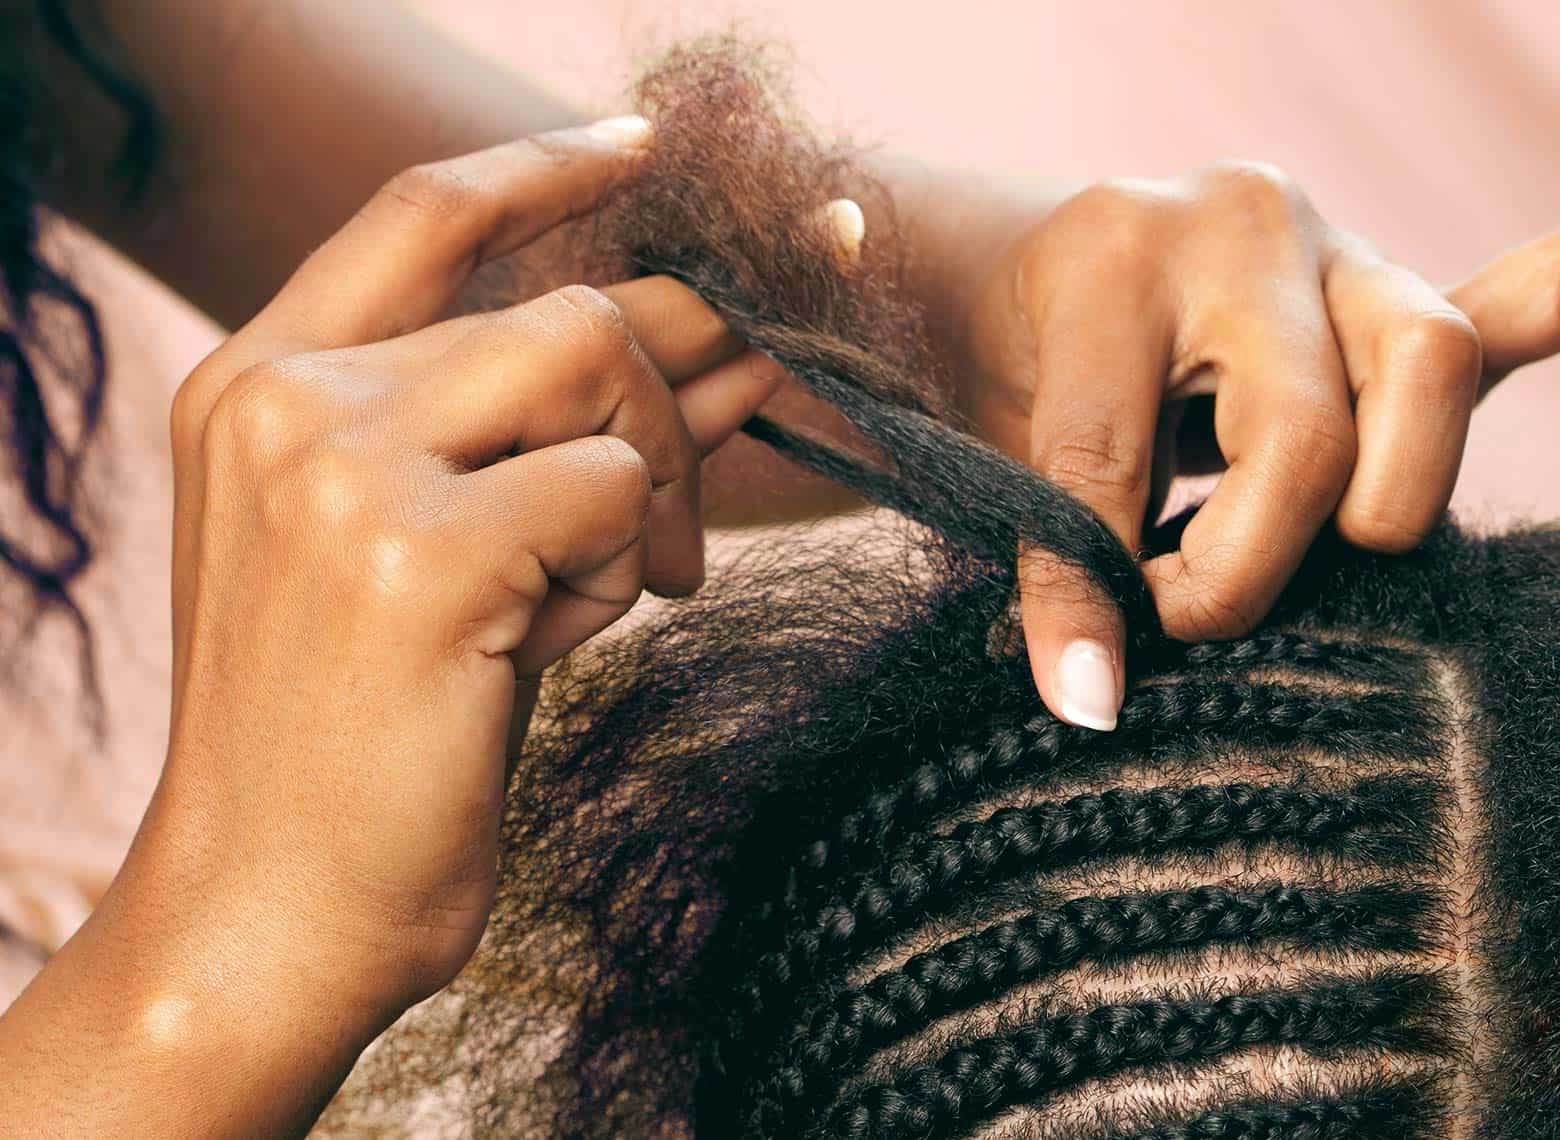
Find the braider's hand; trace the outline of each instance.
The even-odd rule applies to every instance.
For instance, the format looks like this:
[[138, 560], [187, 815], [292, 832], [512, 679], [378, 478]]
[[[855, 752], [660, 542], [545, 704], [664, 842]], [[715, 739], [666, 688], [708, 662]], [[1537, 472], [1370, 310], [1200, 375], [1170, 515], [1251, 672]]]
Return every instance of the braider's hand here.
[[[1143, 568], [1167, 632], [1187, 640], [1229, 637], [1248, 631], [1266, 614], [1329, 518], [1347, 541], [1381, 552], [1406, 552], [1432, 529], [1450, 500], [1473, 406], [1496, 378], [1560, 346], [1560, 242], [1550, 238], [1507, 256], [1460, 288], [1444, 293], [1327, 224], [1293, 183], [1267, 166], [1221, 164], [1176, 181], [1106, 183], [1077, 194], [1008, 246], [967, 309], [963, 338], [976, 382], [962, 395], [974, 420], [993, 442], [1078, 496], [1133, 550], [1175, 463], [1155, 442], [1163, 404], [1184, 395], [1214, 393], [1213, 436], [1200, 450], [1228, 465], [1217, 487], [1186, 528], [1179, 550], [1147, 561]], [[1074, 570], [1040, 551], [1021, 556], [1022, 616], [1035, 679], [1044, 702], [1064, 720], [1098, 729], [1113, 728], [1122, 698], [1124, 633], [1114, 607]]]
[[199, 367], [182, 388], [172, 416], [176, 470], [174, 713], [169, 762], [119, 890], [169, 899], [170, 941], [240, 940], [254, 960], [290, 952], [330, 979], [323, 991], [393, 1014], [450, 980], [477, 945], [494, 893], [498, 828], [512, 729], [525, 727], [527, 680], [626, 612], [645, 586], [663, 593], [688, 593], [703, 579], [698, 462], [757, 409], [781, 381], [780, 368], [747, 350], [688, 289], [665, 279], [642, 279], [601, 292], [575, 286], [494, 314], [442, 320], [471, 271], [588, 209], [632, 159], [644, 125], [620, 122], [542, 137], [406, 172], [304, 264], [272, 304]]

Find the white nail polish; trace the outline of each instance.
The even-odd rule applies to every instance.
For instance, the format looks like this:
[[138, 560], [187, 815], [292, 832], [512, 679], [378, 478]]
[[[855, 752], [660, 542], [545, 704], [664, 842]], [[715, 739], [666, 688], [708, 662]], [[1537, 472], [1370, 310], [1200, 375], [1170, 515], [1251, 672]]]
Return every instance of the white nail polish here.
[[640, 145], [647, 140], [651, 132], [651, 123], [642, 115], [626, 115], [603, 119], [593, 123], [584, 128], [586, 132], [603, 141], [622, 146]]
[[1081, 639], [1069, 643], [1058, 658], [1054, 672], [1055, 687], [1062, 718], [1071, 723], [1098, 731], [1110, 731], [1116, 728], [1120, 704], [1114, 665], [1109, 650], [1097, 641]]
[[824, 208], [824, 214], [831, 226], [841, 250], [847, 262], [853, 263], [858, 260], [865, 231], [865, 219], [861, 206], [851, 199], [843, 198], [830, 201]]

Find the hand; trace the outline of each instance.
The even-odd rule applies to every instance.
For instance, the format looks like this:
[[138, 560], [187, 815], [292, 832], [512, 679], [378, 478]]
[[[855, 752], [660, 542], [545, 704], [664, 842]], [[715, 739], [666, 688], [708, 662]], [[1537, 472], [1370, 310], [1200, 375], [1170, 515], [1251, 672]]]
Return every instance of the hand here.
[[[1215, 445], [1229, 469], [1185, 530], [1179, 550], [1143, 563], [1165, 630], [1183, 640], [1232, 637], [1250, 630], [1268, 610], [1329, 518], [1344, 538], [1367, 549], [1397, 553], [1414, 547], [1441, 518], [1453, 490], [1473, 406], [1500, 375], [1560, 348], [1560, 241], [1550, 238], [1510, 254], [1456, 290], [1442, 292], [1326, 223], [1292, 182], [1266, 166], [1233, 162], [1173, 181], [1102, 183], [1072, 197], [1008, 246], [973, 297], [962, 338], [976, 381], [962, 396], [973, 418], [998, 446], [1023, 459], [1088, 504], [1131, 550], [1139, 548], [1145, 520], [1172, 471], [1156, 463], [1156, 433], [1165, 401], [1213, 392]], [[1096, 729], [1114, 728], [1124, 688], [1123, 630], [1118, 612], [1077, 571], [1040, 551], [1021, 556], [1022, 617], [1035, 680], [1044, 701], [1062, 719]]]
[[666, 279], [643, 279], [601, 292], [575, 286], [497, 313], [439, 321], [472, 271], [589, 208], [634, 154], [620, 123], [505, 146], [405, 173], [305, 263], [274, 301], [188, 378], [172, 412], [176, 476], [174, 717], [167, 765], [120, 890], [165, 899], [192, 939], [233, 933], [257, 957], [270, 949], [330, 965], [333, 987], [387, 1017], [449, 981], [477, 945], [492, 901], [506, 760], [529, 712], [516, 688], [626, 612], [642, 589], [685, 594], [703, 578], [698, 460], [739, 427], [778, 386], [780, 369], [747, 351], [687, 289]]

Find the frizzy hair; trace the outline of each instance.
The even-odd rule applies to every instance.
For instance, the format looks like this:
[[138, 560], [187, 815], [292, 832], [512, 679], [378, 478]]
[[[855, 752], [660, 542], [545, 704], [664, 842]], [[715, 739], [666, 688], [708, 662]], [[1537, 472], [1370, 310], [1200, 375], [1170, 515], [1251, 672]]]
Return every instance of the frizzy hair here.
[[[1456, 901], [1486, 881], [1469, 836], [1507, 826], [1560, 859], [1560, 846], [1536, 825], [1560, 812], [1555, 776], [1528, 763], [1521, 786], [1483, 801], [1470, 754], [1510, 767], [1555, 742], [1545, 698], [1521, 695], [1501, 655], [1535, 677], [1557, 677], [1557, 544], [1548, 532], [1481, 543], [1447, 527], [1403, 560], [1360, 555], [1325, 536], [1263, 630], [1226, 645], [1169, 643], [1152, 620], [1135, 557], [1072, 498], [966, 435], [950, 407], [951, 381], [907, 292], [891, 207], [848, 151], [814, 143], [774, 96], [775, 73], [745, 44], [721, 41], [676, 50], [639, 85], [637, 102], [657, 126], [652, 153], [607, 203], [589, 235], [609, 272], [668, 273], [688, 283], [850, 423], [855, 435], [829, 439], [762, 419], [748, 433], [909, 520], [748, 548], [695, 599], [665, 604], [635, 633], [598, 646], [554, 675], [506, 804], [499, 896], [483, 949], [453, 986], [380, 1042], [321, 1127], [361, 1136], [399, 1106], [450, 1098], [461, 1126], [496, 1135], [860, 1138], [1027, 1134], [1121, 1140], [1265, 1137], [1423, 1140], [1443, 1134], [1449, 1113], [1488, 1109], [1501, 1137], [1540, 1136], [1556, 1031], [1524, 1010], [1555, 1007], [1543, 956], [1507, 960], [1498, 931], [1522, 930], [1527, 906], [1471, 919]], [[1039, 705], [1016, 634], [1013, 606], [1018, 545], [1042, 545], [1083, 569], [1117, 601], [1133, 633], [1131, 682], [1116, 733], [1099, 734], [1060, 723]], [[807, 223], [823, 200], [849, 194], [867, 202], [873, 221], [857, 270], [842, 271], [830, 236]], [[1210, 1072], [1279, 1051], [1306, 1063], [1269, 1087], [1220, 1085]], [[1168, 1088], [1177, 1094], [1142, 1110], [1114, 1101], [1116, 1080]], [[1513, 1052], [1502, 1068], [1473, 1072], [1465, 1060], [1472, 1037]], [[1490, 883], [1542, 896], [1540, 874], [1510, 880], [1493, 859]], [[1488, 979], [1465, 957], [1471, 944], [1490, 945]], [[1090, 1098], [1111, 1111], [1075, 1119]]]

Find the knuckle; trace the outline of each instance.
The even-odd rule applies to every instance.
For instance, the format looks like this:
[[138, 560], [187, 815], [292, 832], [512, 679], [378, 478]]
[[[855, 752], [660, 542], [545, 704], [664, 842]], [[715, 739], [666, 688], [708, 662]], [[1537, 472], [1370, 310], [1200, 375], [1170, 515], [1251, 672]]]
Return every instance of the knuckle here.
[[1197, 638], [1227, 638], [1240, 636], [1249, 632], [1256, 626], [1263, 616], [1262, 609], [1252, 597], [1227, 578], [1218, 578], [1208, 583], [1197, 596], [1189, 601], [1185, 630]]
[[569, 285], [552, 294], [553, 302], [564, 314], [564, 329], [586, 362], [602, 374], [592, 378], [602, 382], [619, 375], [624, 360], [637, 360], [641, 355], [627, 321], [617, 303], [599, 290], [583, 285]]
[[1056, 435], [1045, 447], [1038, 459], [1040, 468], [1052, 481], [1069, 490], [1085, 494], [1090, 491], [1110, 493], [1115, 498], [1127, 498], [1141, 491], [1148, 481], [1151, 458], [1145, 449], [1133, 445], [1114, 424], [1104, 421], [1090, 421], [1073, 425]]
[[384, 468], [343, 441], [329, 441], [309, 451], [283, 478], [262, 489], [262, 511], [268, 528], [311, 535], [329, 551], [327, 563], [334, 582], [353, 591], [367, 590], [383, 601], [420, 597], [431, 583], [425, 569], [428, 558], [448, 536], [441, 533], [438, 510], [419, 509], [398, 478], [388, 478]]
[[1292, 226], [1306, 200], [1302, 191], [1290, 176], [1280, 168], [1270, 163], [1246, 159], [1218, 161], [1201, 171], [1200, 184], [1222, 203], [1249, 218], [1278, 226]]
[[309, 454], [298, 462], [286, 482], [288, 486], [278, 497], [277, 506], [282, 510], [294, 510], [310, 526], [325, 531], [360, 537], [379, 526], [378, 504], [373, 481], [360, 471], [358, 462], [346, 449], [336, 444], [327, 443], [311, 449]]
[[649, 463], [637, 449], [625, 441], [611, 436], [601, 436], [594, 443], [591, 461], [603, 490], [622, 504], [624, 515], [642, 519], [649, 508], [654, 490], [652, 473]]
[[273, 467], [306, 440], [316, 425], [315, 409], [303, 386], [297, 383], [289, 361], [281, 360], [254, 365], [240, 373], [217, 398], [206, 422], [204, 439], [208, 460], [236, 461], [261, 471]]
[[1073, 197], [1058, 210], [1060, 224], [1053, 231], [1068, 234], [1075, 232], [1086, 241], [1090, 257], [1096, 264], [1114, 267], [1132, 267], [1157, 256], [1159, 245], [1159, 221], [1164, 203], [1163, 196], [1146, 183], [1132, 180], [1107, 180], [1090, 186]]
[[444, 220], [468, 212], [482, 203], [488, 196], [467, 176], [459, 159], [421, 164], [402, 169], [385, 183], [377, 195], [381, 202], [396, 210], [435, 220]]
[[1336, 520], [1336, 528], [1343, 539], [1353, 545], [1380, 553], [1395, 554], [1405, 553], [1417, 547], [1434, 529], [1436, 518], [1427, 516], [1417, 517], [1399, 504], [1388, 502], [1378, 496], [1366, 496], [1360, 500], [1347, 502], [1340, 508]]
[[1460, 311], [1450, 309], [1419, 313], [1405, 320], [1390, 336], [1392, 366], [1398, 375], [1417, 380], [1427, 386], [1457, 391], [1465, 389], [1472, 391], [1482, 370], [1482, 343], [1473, 322]]
[[169, 434], [174, 454], [179, 457], [190, 453], [202, 437], [213, 402], [212, 394], [216, 381], [198, 367], [176, 390], [169, 410]]
[[628, 324], [618, 304], [604, 293], [590, 286], [574, 284], [559, 289], [552, 295], [570, 313], [585, 337], [593, 342], [603, 342], [613, 345], [621, 345], [631, 340]]

